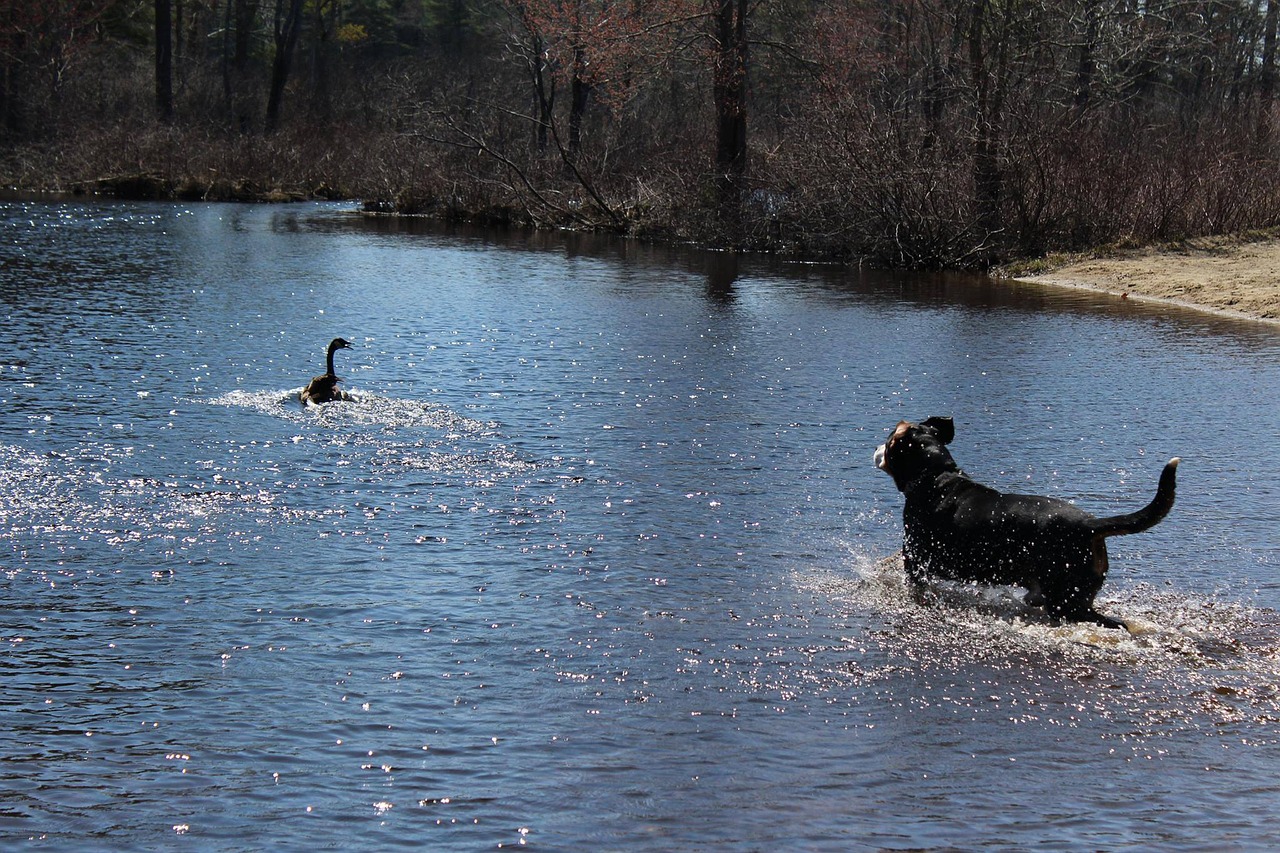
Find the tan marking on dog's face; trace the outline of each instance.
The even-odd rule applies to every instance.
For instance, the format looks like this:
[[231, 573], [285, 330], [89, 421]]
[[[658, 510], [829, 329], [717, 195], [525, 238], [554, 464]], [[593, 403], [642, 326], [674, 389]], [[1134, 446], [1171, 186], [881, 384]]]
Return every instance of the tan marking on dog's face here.
[[886, 448], [904, 436], [913, 425], [909, 422], [904, 420], [899, 422], [895, 429], [885, 444]]
[[876, 450], [873, 456], [874, 463], [877, 468], [892, 475], [892, 473], [888, 465], [887, 455], [889, 447], [897, 440], [901, 438], [912, 426], [910, 422], [904, 420], [899, 422], [894, 431], [884, 444], [880, 445]]

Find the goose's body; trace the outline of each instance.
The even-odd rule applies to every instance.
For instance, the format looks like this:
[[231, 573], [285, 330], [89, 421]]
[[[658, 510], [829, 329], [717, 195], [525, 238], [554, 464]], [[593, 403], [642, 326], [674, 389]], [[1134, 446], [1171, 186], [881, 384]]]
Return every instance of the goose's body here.
[[342, 380], [335, 375], [334, 362], [334, 353], [339, 349], [350, 348], [350, 344], [344, 339], [339, 337], [334, 339], [328, 346], [326, 361], [327, 373], [313, 377], [305, 388], [300, 392], [300, 400], [303, 404], [310, 403], [320, 404], [335, 401], [351, 401], [350, 395], [338, 388], [338, 383]]

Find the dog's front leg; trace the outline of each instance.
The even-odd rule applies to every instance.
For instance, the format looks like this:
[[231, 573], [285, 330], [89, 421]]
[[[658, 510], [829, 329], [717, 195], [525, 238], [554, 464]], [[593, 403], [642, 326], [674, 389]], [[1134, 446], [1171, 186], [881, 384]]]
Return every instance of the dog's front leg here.
[[927, 575], [920, 562], [913, 554], [911, 548], [904, 546], [903, 561], [908, 590], [913, 600], [920, 605], [932, 604], [935, 597], [931, 595], [927, 582]]

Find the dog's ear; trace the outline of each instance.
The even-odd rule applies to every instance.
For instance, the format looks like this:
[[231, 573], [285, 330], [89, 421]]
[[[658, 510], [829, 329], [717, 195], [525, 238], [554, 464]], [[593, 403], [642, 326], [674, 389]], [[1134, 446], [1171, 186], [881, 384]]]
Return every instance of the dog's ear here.
[[933, 416], [922, 422], [921, 426], [929, 428], [935, 432], [940, 440], [944, 445], [950, 443], [953, 439], [955, 434], [954, 425], [952, 418], [943, 416]]

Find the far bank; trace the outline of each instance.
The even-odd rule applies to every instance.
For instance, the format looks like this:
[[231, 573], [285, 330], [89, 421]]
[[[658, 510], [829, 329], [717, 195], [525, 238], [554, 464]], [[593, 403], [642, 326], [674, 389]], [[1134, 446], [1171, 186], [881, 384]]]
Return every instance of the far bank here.
[[1027, 275], [1014, 271], [1010, 277], [1017, 281], [1090, 289], [1126, 298], [1165, 302], [1280, 325], [1280, 234], [1270, 232], [1249, 237], [1229, 238], [1202, 238], [1171, 246], [1135, 249], [1102, 256], [1065, 258], [1062, 263], [1043, 272]]

